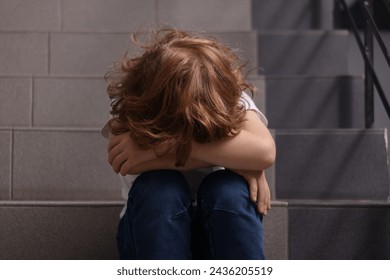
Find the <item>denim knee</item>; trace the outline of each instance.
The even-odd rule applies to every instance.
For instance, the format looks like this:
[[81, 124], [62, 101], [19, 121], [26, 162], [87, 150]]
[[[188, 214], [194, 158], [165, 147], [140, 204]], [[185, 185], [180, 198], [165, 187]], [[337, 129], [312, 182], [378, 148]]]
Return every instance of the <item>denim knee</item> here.
[[203, 239], [207, 246], [205, 252], [206, 258], [217, 259], [264, 259], [264, 252], [262, 224], [260, 215], [256, 211], [256, 204], [250, 200], [249, 195], [248, 185], [242, 176], [228, 170], [222, 170], [211, 173], [207, 176], [202, 183], [198, 195], [198, 206], [204, 233]]
[[183, 205], [186, 209], [190, 205], [191, 201], [191, 197], [187, 181], [181, 172], [173, 170], [157, 170], [153, 171], [150, 171], [140, 174], [136, 179], [129, 193], [129, 204], [142, 204], [146, 206], [150, 209], [158, 209], [162, 211], [165, 209], [170, 209], [179, 205]]
[[121, 258], [138, 259], [187, 259], [191, 257], [190, 245], [191, 245], [190, 239], [191, 221], [189, 210], [191, 203], [191, 198], [188, 186], [184, 176], [180, 172], [172, 170], [158, 170], [154, 171], [146, 172], [137, 177], [129, 193], [129, 197], [126, 211], [121, 221], [118, 231], [118, 242]]
[[219, 170], [208, 175], [201, 184], [198, 195], [201, 200], [201, 204], [210, 210], [215, 209], [230, 211], [239, 210], [242, 206], [242, 204], [250, 203], [248, 186], [243, 177], [229, 170]]

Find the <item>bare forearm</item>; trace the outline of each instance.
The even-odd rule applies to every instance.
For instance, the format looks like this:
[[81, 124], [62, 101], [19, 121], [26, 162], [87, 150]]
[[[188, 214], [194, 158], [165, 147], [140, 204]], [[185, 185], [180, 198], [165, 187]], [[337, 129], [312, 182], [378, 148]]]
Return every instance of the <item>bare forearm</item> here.
[[191, 155], [194, 158], [215, 165], [233, 169], [250, 170], [264, 170], [273, 164], [274, 160], [274, 144], [272, 140], [266, 139], [261, 143], [248, 132], [246, 131], [241, 131], [238, 135], [214, 142], [205, 144], [193, 143], [193, 151]]
[[181, 167], [176, 167], [175, 164], [176, 159], [172, 156], [168, 155], [163, 157], [158, 157], [152, 160], [144, 162], [135, 166], [131, 168], [129, 174], [139, 174], [147, 171], [156, 170], [167, 169], [183, 171], [211, 167], [212, 165], [208, 163], [198, 160], [190, 158], [186, 161], [185, 165]]
[[264, 170], [274, 163], [276, 153], [274, 140], [268, 130], [263, 123], [262, 124], [254, 111], [249, 111], [245, 114], [247, 119], [243, 128], [237, 135], [225, 138], [220, 140], [205, 144], [193, 143], [191, 157], [198, 160], [210, 163], [214, 165], [221, 166], [232, 169], [251, 170]]
[[176, 160], [173, 154], [161, 157], [157, 157], [154, 150], [141, 150], [134, 144], [129, 133], [117, 136], [110, 134], [109, 141], [109, 161], [115, 172], [119, 172], [123, 175], [128, 174], [137, 174], [151, 170], [164, 169], [187, 170], [196, 169], [213, 166], [221, 166], [232, 169], [249, 170], [263, 170], [272, 165], [275, 159], [275, 145], [273, 139], [268, 130], [253, 111], [246, 111], [246, 120], [242, 130], [234, 136], [226, 137], [220, 140], [209, 143], [201, 144], [193, 141], [191, 155], [183, 167], [175, 167]]

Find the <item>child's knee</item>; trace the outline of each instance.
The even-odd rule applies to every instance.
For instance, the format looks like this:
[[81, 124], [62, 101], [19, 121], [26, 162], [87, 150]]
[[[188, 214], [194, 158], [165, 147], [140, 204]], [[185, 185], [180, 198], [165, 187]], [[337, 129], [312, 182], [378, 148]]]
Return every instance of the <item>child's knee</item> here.
[[216, 206], [230, 209], [235, 207], [242, 201], [247, 201], [249, 197], [248, 187], [246, 182], [243, 177], [229, 170], [221, 170], [212, 173], [205, 178], [201, 185], [199, 193], [200, 198], [208, 205], [212, 207]]
[[154, 200], [156, 199], [160, 201], [160, 203], [166, 203], [173, 199], [189, 199], [189, 192], [188, 185], [185, 178], [181, 172], [173, 170], [157, 170], [153, 171], [150, 171], [140, 174], [135, 181], [131, 190], [128, 197], [136, 198], [134, 197], [141, 198], [147, 200]]

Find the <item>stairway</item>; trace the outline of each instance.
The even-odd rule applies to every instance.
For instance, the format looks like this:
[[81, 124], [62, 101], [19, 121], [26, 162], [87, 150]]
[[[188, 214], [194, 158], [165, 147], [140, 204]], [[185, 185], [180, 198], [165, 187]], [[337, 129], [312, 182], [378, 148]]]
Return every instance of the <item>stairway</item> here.
[[[286, 202], [285, 227], [287, 234], [287, 246], [282, 246], [279, 251], [284, 251], [287, 259], [389, 259], [389, 221], [390, 217], [387, 133], [383, 128], [364, 129], [364, 86], [362, 62], [353, 39], [347, 30], [333, 30], [333, 1], [271, 1], [253, 1], [253, 26], [259, 33], [259, 63], [262, 67], [266, 85], [266, 106], [270, 129], [274, 128], [277, 148], [277, 158], [275, 168], [275, 199]], [[386, 67], [379, 66], [379, 72], [382, 76]], [[277, 243], [271, 249], [279, 248]], [[390, 35], [385, 33], [385, 39]], [[388, 79], [382, 79], [386, 84]]]
[[27, 2], [0, 0], [0, 212], [0, 259], [117, 259], [115, 240], [116, 225], [122, 205], [119, 179], [106, 162], [106, 141], [100, 136], [99, 129], [107, 118], [109, 103], [102, 77], [110, 64], [124, 53], [129, 43], [128, 33], [140, 27], [164, 23], [195, 30], [207, 30], [232, 47], [241, 49], [243, 55], [249, 62], [248, 69], [261, 66], [257, 73], [252, 70], [248, 79], [260, 89], [254, 100], [266, 114], [276, 141], [278, 153], [276, 164], [267, 172], [273, 195], [272, 211], [265, 219], [266, 256], [270, 259], [389, 259], [390, 213], [386, 131], [382, 129], [363, 130], [363, 73], [353, 68], [355, 60], [349, 33], [344, 30], [332, 30], [332, 1], [310, 0], [197, 0], [141, 0], [36, 0]]

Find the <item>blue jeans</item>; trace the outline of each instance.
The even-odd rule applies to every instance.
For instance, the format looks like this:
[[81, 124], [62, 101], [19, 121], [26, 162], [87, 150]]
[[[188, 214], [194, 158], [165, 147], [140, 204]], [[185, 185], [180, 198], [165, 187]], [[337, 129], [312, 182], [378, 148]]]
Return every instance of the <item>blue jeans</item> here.
[[256, 211], [256, 206], [249, 198], [248, 185], [242, 177], [235, 173], [228, 170], [215, 171], [206, 176], [198, 189], [198, 204], [195, 212], [191, 204], [191, 197], [187, 181], [181, 172], [170, 170], [157, 170], [144, 173], [137, 177], [129, 193], [127, 209], [118, 226], [118, 247], [121, 259], [265, 259], [264, 254], [262, 218]]

